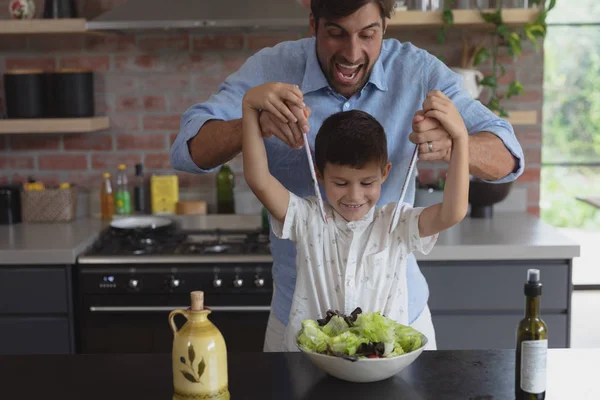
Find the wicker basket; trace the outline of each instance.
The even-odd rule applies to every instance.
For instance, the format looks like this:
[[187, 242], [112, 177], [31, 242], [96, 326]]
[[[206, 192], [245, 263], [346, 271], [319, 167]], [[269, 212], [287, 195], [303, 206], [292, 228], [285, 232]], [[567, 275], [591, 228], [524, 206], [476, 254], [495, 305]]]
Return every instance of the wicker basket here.
[[70, 221], [75, 218], [77, 209], [77, 187], [71, 186], [70, 188], [37, 190], [23, 191], [21, 195], [22, 218], [23, 222], [61, 222]]

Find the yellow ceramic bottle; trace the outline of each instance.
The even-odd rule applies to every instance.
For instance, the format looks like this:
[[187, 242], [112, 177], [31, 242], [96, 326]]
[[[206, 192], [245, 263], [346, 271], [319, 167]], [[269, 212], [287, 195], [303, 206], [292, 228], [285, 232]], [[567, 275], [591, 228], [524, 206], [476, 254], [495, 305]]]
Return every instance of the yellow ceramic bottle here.
[[[174, 393], [173, 400], [201, 399], [220, 400], [229, 400], [227, 358], [226, 346], [222, 334], [208, 318], [212, 310], [204, 308], [204, 292], [195, 290], [191, 295], [191, 308], [184, 310], [173, 310], [169, 316], [169, 322], [174, 335], [172, 358]], [[183, 315], [187, 320], [179, 331], [173, 318], [178, 314]]]

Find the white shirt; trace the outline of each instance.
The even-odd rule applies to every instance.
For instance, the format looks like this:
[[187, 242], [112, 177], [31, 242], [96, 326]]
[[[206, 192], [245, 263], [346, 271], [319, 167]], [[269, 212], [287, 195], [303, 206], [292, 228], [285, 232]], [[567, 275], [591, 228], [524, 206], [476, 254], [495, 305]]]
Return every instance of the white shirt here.
[[277, 237], [290, 240], [295, 243], [297, 250], [297, 277], [288, 323], [284, 337], [284, 350], [297, 352], [296, 335], [301, 328], [301, 320], [323, 318], [327, 310], [334, 309], [349, 315], [357, 306], [364, 312], [380, 311], [384, 315], [402, 324], [409, 325], [408, 312], [406, 266], [406, 258], [412, 251], [419, 251], [425, 254], [429, 253], [437, 240], [438, 234], [420, 239], [417, 218], [424, 208], [414, 208], [407, 204], [402, 205], [398, 224], [390, 235], [389, 228], [395, 203], [372, 208], [362, 220], [348, 222], [329, 205], [325, 204], [328, 223], [323, 220], [315, 197], [301, 198], [290, 192], [290, 199], [284, 223], [271, 219], [272, 230]]

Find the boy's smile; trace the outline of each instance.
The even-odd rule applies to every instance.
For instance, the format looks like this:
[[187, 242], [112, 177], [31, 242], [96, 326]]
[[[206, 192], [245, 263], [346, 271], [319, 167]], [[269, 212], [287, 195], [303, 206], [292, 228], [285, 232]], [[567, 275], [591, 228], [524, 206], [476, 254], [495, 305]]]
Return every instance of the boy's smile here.
[[389, 161], [382, 171], [381, 163], [371, 162], [360, 168], [354, 168], [349, 166], [327, 163], [323, 172], [323, 176], [319, 178], [325, 189], [326, 198], [335, 211], [348, 221], [354, 221], [361, 220], [377, 202], [380, 196], [381, 185], [388, 176], [391, 165]]

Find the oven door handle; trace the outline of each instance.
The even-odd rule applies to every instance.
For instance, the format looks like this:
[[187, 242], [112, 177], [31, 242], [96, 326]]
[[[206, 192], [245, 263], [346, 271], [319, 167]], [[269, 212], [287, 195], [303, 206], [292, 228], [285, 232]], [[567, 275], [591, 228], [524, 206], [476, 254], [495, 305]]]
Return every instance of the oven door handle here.
[[[116, 306], [90, 306], [90, 312], [123, 312], [127, 313], [140, 312], [157, 312], [172, 311], [178, 309], [186, 310], [190, 306], [121, 306], [123, 307]], [[228, 312], [262, 312], [271, 310], [271, 306], [209, 306], [208, 308], [213, 311]]]

